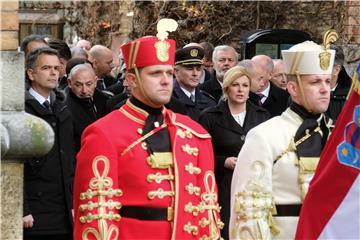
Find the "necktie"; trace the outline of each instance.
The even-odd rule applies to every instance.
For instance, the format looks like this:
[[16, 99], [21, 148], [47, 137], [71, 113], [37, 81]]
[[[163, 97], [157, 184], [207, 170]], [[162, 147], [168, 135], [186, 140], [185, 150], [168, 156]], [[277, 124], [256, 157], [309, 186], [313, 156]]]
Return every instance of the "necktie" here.
[[52, 113], [52, 109], [48, 100], [46, 100], [43, 104], [43, 106], [47, 109]]
[[192, 102], [195, 102], [195, 95], [192, 93], [191, 92], [190, 98]]
[[262, 101], [261, 101], [264, 96], [264, 95], [260, 93], [259, 92], [258, 97], [259, 95], [258, 106], [262, 106], [263, 105]]

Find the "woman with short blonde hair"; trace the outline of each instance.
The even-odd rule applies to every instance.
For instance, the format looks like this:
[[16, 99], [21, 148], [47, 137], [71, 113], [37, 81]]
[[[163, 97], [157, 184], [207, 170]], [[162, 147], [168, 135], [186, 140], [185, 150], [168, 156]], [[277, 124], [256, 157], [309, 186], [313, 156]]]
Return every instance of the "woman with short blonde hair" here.
[[230, 193], [231, 181], [238, 154], [243, 146], [247, 132], [252, 128], [264, 121], [270, 118], [270, 114], [264, 109], [255, 105], [248, 101], [251, 82], [249, 75], [244, 67], [236, 66], [227, 71], [224, 76], [223, 85], [223, 98], [219, 101], [218, 105], [207, 109], [202, 112], [199, 121], [212, 137], [213, 148], [215, 159], [215, 174], [218, 187], [219, 203], [222, 208], [221, 215], [221, 219], [226, 224], [222, 232], [222, 237], [229, 240], [228, 231], [228, 227], [230, 216]]
[[249, 74], [245, 68], [241, 66], [235, 66], [233, 67], [227, 71], [224, 77], [222, 88], [223, 90], [223, 94], [224, 98], [227, 98], [227, 94], [229, 89], [229, 86], [237, 79], [243, 76], [245, 76], [248, 78], [249, 82], [249, 88], [251, 85], [251, 79]]

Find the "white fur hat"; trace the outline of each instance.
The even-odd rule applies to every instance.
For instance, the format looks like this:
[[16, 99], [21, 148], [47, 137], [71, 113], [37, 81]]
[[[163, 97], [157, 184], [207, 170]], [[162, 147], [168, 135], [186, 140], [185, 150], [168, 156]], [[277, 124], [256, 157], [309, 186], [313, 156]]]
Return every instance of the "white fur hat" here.
[[282, 50], [282, 55], [285, 67], [285, 74], [295, 74], [297, 73], [301, 75], [310, 74], [331, 74], [333, 67], [335, 55], [335, 50], [329, 50], [330, 43], [336, 41], [337, 37], [337, 33], [332, 30], [325, 33], [324, 38], [324, 46], [319, 45], [311, 41], [307, 41], [294, 45], [290, 49], [286, 50]]

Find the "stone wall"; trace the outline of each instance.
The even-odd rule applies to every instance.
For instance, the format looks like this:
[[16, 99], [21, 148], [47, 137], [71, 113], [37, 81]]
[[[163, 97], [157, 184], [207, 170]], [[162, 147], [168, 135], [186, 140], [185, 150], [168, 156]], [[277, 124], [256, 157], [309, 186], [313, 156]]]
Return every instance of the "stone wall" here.
[[[8, 240], [13, 239], [22, 239], [22, 210], [23, 194], [22, 190], [23, 182], [23, 166], [21, 162], [13, 159], [9, 161], [4, 161], [3, 157], [3, 153], [8, 151], [11, 143], [10, 136], [7, 126], [3, 123], [4, 113], [4, 109], [7, 113], [14, 105], [13, 109], [21, 109], [23, 103], [16, 104], [17, 97], [14, 96], [15, 101], [6, 97], [6, 86], [10, 81], [4, 82], [7, 78], [4, 69], [7, 63], [16, 63], [18, 60], [23, 61], [20, 54], [11, 54], [18, 49], [18, 27], [19, 25], [17, 12], [18, 12], [18, 1], [0, 1], [1, 16], [1, 23], [0, 56], [2, 62], [0, 68], [1, 70], [0, 75], [5, 77], [0, 79], [0, 89], [1, 93], [0, 102], [1, 110], [0, 114], [1, 124], [0, 134], [1, 138], [1, 183], [0, 208], [1, 224], [0, 239]], [[20, 90], [16, 86], [15, 82], [15, 89]]]
[[1, 17], [1, 39], [0, 50], [16, 50], [18, 47], [19, 42], [18, 41], [19, 20], [18, 19], [18, 1], [0, 1]]
[[360, 61], [360, 1], [349, 1], [347, 4], [348, 8], [346, 13], [347, 17], [347, 20], [344, 25], [344, 36], [345, 34], [343, 45], [346, 58], [347, 67], [348, 73], [352, 76], [354, 70], [356, 66]]

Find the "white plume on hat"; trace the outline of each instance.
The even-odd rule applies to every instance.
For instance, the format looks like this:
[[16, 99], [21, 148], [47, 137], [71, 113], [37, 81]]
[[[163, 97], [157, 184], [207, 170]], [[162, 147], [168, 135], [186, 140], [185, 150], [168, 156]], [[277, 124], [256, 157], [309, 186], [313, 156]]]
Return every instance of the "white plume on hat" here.
[[162, 41], [163, 41], [167, 38], [169, 34], [168, 32], [172, 32], [177, 30], [178, 24], [174, 19], [164, 18], [162, 20], [161, 18], [157, 24], [157, 32], [158, 32], [156, 36]]

